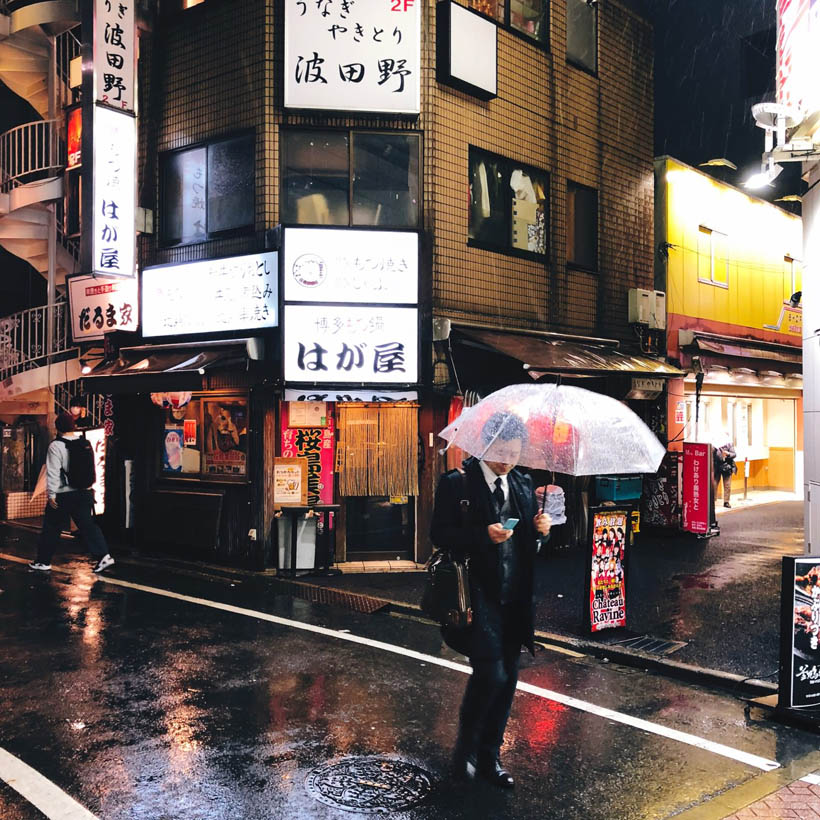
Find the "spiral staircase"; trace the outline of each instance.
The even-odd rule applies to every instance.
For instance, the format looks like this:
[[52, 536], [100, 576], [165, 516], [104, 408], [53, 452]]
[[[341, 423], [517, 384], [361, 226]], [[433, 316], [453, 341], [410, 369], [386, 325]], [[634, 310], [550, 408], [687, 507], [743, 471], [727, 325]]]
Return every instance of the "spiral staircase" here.
[[[80, 55], [80, 42], [76, 35], [80, 19], [79, 0], [0, 0], [0, 80], [15, 94], [27, 101], [42, 119], [19, 125], [0, 135], [0, 246], [29, 263], [50, 282], [50, 304], [0, 318], [0, 401], [17, 398], [79, 377], [78, 349], [71, 347], [65, 302], [61, 300], [66, 275], [77, 270], [78, 244], [62, 234], [63, 178], [66, 151], [63, 122], [64, 107], [78, 99], [69, 82], [71, 61]], [[51, 255], [53, 271], [48, 270]]]

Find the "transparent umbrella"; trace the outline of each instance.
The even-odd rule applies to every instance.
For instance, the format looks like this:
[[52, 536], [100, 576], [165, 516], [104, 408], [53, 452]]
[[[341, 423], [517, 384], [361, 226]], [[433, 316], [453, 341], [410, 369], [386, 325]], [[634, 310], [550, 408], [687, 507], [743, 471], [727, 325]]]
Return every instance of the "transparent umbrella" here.
[[551, 384], [516, 384], [496, 391], [466, 410], [439, 434], [450, 445], [456, 445], [472, 455], [489, 461], [510, 461], [509, 440], [523, 439], [517, 463], [530, 468], [543, 469], [577, 476], [586, 475], [656, 472], [666, 450], [645, 423], [624, 404], [612, 398], [577, 387]]

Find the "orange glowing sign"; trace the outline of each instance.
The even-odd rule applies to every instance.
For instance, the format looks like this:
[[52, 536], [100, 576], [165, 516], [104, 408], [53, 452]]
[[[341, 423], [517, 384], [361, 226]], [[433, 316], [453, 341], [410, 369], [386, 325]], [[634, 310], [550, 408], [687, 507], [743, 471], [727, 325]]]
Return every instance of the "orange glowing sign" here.
[[78, 107], [73, 109], [68, 113], [67, 126], [67, 157], [68, 161], [67, 166], [68, 170], [78, 167], [82, 164], [82, 154], [81, 150], [82, 138], [82, 109]]

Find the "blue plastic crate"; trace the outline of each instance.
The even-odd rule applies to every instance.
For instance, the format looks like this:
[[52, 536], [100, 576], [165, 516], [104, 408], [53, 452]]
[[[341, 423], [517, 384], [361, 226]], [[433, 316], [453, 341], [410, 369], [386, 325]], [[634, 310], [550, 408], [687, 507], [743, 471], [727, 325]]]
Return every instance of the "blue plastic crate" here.
[[642, 478], [638, 476], [597, 476], [596, 481], [596, 496], [599, 501], [619, 501], [640, 499], [642, 490]]

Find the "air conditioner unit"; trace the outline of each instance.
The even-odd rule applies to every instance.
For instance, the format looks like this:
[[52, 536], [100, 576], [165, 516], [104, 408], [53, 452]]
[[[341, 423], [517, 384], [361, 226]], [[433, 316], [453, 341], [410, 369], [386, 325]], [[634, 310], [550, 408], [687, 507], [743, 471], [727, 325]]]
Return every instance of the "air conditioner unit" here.
[[666, 329], [666, 301], [664, 292], [634, 288], [629, 290], [628, 299], [628, 323], [633, 324], [642, 324], [651, 329]]

